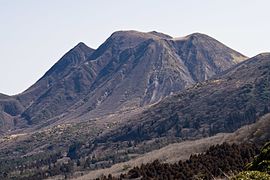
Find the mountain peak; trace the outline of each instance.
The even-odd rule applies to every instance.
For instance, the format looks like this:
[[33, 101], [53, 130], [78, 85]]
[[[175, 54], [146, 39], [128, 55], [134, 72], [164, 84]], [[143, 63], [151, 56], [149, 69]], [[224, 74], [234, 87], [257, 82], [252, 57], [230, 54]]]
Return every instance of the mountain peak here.
[[86, 52], [92, 51], [95, 50], [91, 48], [84, 43], [83, 42], [79, 42], [74, 48], [71, 49], [74, 50], [83, 50], [81, 51]]
[[159, 37], [165, 39], [172, 39], [172, 37], [166, 34], [160, 32], [154, 31], [150, 31], [152, 32], [148, 32], [148, 34], [151, 34]]
[[145, 33], [139, 31], [133, 30], [121, 30], [119, 31], [115, 31], [114, 34], [113, 32], [111, 36], [112, 38], [121, 37], [130, 37], [135, 36], [140, 37], [144, 36]]
[[218, 41], [213, 38], [205, 34], [197, 32], [194, 33], [181, 37], [176, 37], [172, 38], [172, 40], [177, 41], [181, 41], [192, 40], [196, 38], [199, 39], [205, 39]]
[[196, 33], [193, 33], [187, 36], [192, 37], [211, 37], [207, 35], [199, 32], [194, 32]]
[[256, 57], [266, 57], [270, 56], [270, 52], [263, 52], [265, 53], [261, 53], [255, 56]]
[[137, 46], [139, 44], [147, 40], [152, 39], [156, 39], [161, 38], [155, 35], [143, 32], [141, 32], [133, 30], [129, 30], [125, 31], [117, 31], [113, 33], [112, 34], [93, 54], [90, 59], [94, 59], [99, 56], [108, 48], [113, 46], [114, 48], [118, 49], [122, 49], [133, 48]]
[[147, 32], [143, 32], [132, 30], [128, 30], [126, 31], [118, 31], [114, 32], [111, 36], [111, 38], [128, 38], [135, 39], [133, 38], [146, 39], [171, 39], [172, 37], [166, 34], [160, 32], [154, 31]]
[[84, 46], [88, 47], [85, 43], [81, 42], [80, 42], [74, 47], [79, 47]]
[[62, 73], [66, 67], [70, 66], [70, 68], [74, 66], [76, 66], [87, 59], [87, 58], [94, 50], [82, 42], [79, 42], [76, 46], [69, 51], [47, 72], [44, 76], [47, 76], [54, 72], [58, 73]]

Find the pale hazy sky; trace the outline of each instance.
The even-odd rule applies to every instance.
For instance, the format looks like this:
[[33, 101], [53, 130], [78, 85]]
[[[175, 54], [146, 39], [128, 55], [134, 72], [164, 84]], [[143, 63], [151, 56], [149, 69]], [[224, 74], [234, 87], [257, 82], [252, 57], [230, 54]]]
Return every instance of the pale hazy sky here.
[[82, 41], [92, 48], [96, 48], [108, 38], [114, 31], [121, 30], [136, 30], [146, 32], [156, 30], [170, 35], [175, 37], [184, 36], [194, 32], [199, 32], [207, 34], [213, 37], [234, 49], [250, 57], [260, 53], [270, 51], [270, 0], [151, 0], [64, 0], [0, 0], [0, 50], [1, 54], [0, 61], [0, 93], [13, 94], [20, 93], [31, 85], [36, 81], [56, 62], [70, 49], [78, 43]]

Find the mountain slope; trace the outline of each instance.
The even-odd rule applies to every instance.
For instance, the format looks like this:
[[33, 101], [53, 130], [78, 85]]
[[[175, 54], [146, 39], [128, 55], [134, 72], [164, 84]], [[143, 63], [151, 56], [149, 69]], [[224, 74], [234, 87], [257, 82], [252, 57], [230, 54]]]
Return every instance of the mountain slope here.
[[[191, 87], [181, 92], [174, 94], [148, 107], [143, 113], [132, 115], [127, 118], [116, 113], [114, 117], [108, 115], [109, 123], [102, 118], [90, 119], [83, 122], [63, 123], [53, 127], [49, 127], [30, 133], [23, 133], [6, 136], [0, 139], [0, 157], [4, 160], [0, 167], [8, 173], [10, 177], [16, 177], [16, 172], [14, 175], [15, 161], [21, 168], [25, 164], [32, 164], [28, 167], [44, 166], [44, 172], [51, 171], [47, 169], [52, 158], [54, 160], [64, 161], [70, 158], [72, 163], [68, 163], [69, 166], [75, 162], [82, 165], [74, 167], [76, 170], [83, 170], [108, 167], [113, 164], [127, 160], [152, 150], [160, 148], [174, 142], [180, 142], [189, 139], [197, 139], [214, 135], [219, 132], [231, 132], [242, 126], [256, 122], [256, 118], [258, 118], [269, 111], [269, 95], [270, 89], [269, 80], [270, 54], [266, 53], [247, 60], [229, 69], [220, 75], [206, 81], [198, 83]], [[63, 171], [52, 171], [63, 174], [67, 172], [64, 171], [67, 164], [63, 163], [61, 165], [53, 167], [57, 168], [61, 166]], [[112, 119], [120, 120], [124, 119], [122, 124], [113, 124]], [[37, 165], [35, 159], [42, 159], [42, 165]], [[256, 133], [261, 133], [270, 128], [266, 128], [261, 131], [256, 131]], [[28, 177], [27, 171], [21, 172]], [[38, 168], [32, 171], [39, 172]], [[258, 137], [263, 139], [263, 135]], [[16, 171], [18, 176], [20, 171]]]
[[71, 105], [79, 99], [81, 99], [86, 90], [87, 84], [93, 79], [89, 74], [95, 69], [88, 69], [85, 67], [81, 67], [84, 62], [91, 54], [94, 50], [88, 47], [84, 43], [80, 43], [72, 49], [67, 53], [41, 78], [32, 86], [28, 89], [22, 93], [16, 96], [15, 98], [18, 99], [25, 108], [25, 110], [22, 114], [22, 117], [27, 120], [28, 124], [31, 124], [42, 119], [50, 118], [59, 114], [65, 111], [65, 109]]
[[188, 139], [206, 137], [221, 132], [232, 132], [244, 125], [253, 123], [259, 117], [269, 112], [270, 102], [270, 75], [269, 71], [270, 65], [270, 53], [259, 55], [244, 62], [234, 67], [222, 76], [210, 80], [196, 85], [188, 89], [181, 93], [169, 97], [145, 111], [140, 115], [129, 120], [131, 122], [106, 133], [105, 133], [97, 139], [97, 142], [112, 146], [113, 143], [118, 144], [128, 141], [143, 142], [157, 138], [164, 138], [168, 139], [177, 137], [184, 140]]
[[243, 61], [243, 55], [238, 53], [214, 39], [206, 35], [198, 33], [194, 33], [181, 39], [175, 39], [175, 45], [177, 48], [177, 52], [188, 68], [191, 73], [192, 77], [195, 81], [201, 81], [206, 80], [211, 77], [231, 67], [233, 62], [235, 64]]

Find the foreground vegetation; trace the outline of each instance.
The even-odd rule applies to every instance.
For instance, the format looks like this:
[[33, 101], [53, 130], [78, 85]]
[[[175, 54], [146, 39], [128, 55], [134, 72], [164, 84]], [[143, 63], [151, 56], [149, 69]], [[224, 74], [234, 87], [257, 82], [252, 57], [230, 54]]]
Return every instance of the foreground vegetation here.
[[201, 154], [193, 155], [187, 160], [172, 164], [166, 163], [162, 163], [157, 160], [151, 163], [144, 164], [139, 167], [135, 167], [128, 172], [127, 174], [123, 174], [119, 177], [112, 177], [112, 175], [105, 176], [97, 179], [105, 180], [110, 179], [132, 179], [136, 178], [147, 179], [186, 179], [184, 180], [193, 179], [204, 179], [209, 180], [215, 177], [222, 177], [220, 178], [228, 177], [232, 174], [235, 174], [243, 170], [244, 170], [246, 164], [252, 161], [254, 156], [259, 153], [258, 149], [255, 145], [251, 144], [241, 144], [239, 145], [233, 144], [224, 143], [220, 145], [211, 146], [206, 152]]
[[[270, 141], [259, 151], [258, 151], [257, 147], [251, 144], [242, 144], [238, 145], [234, 144], [230, 145], [226, 143], [210, 147], [206, 153], [196, 155], [192, 155], [187, 161], [180, 161], [174, 164], [162, 163], [157, 160], [151, 163], [141, 165], [140, 167], [135, 167], [126, 174], [121, 174], [121, 176], [116, 178], [111, 175], [101, 177], [96, 180], [131, 179], [137, 179], [135, 178], [144, 179], [186, 179], [184, 180], [193, 179], [203, 179], [208, 180], [213, 179], [217, 177], [235, 180], [249, 180], [253, 179], [262, 180], [270, 180]], [[236, 175], [231, 177], [232, 174], [235, 174], [240, 171], [242, 171]], [[259, 152], [259, 156], [254, 156]], [[247, 163], [253, 160], [251, 163]]]
[[269, 180], [270, 178], [270, 142], [263, 147], [259, 155], [255, 158], [253, 162], [249, 163], [246, 167], [246, 171], [240, 172], [240, 173], [231, 179], [235, 180], [247, 180], [252, 179], [265, 180]]
[[[118, 177], [113, 177], [111, 174], [98, 178], [98, 180], [135, 179], [137, 178], [142, 179], [202, 179], [209, 180], [217, 177], [222, 178], [230, 178], [234, 180], [258, 179], [265, 180], [270, 180], [270, 143], [268, 143], [260, 150], [256, 145], [251, 143], [235, 144], [222, 143], [224, 144], [212, 146], [204, 153], [191, 155], [189, 159], [185, 161], [180, 161], [173, 164], [163, 163], [158, 160], [156, 160], [151, 163], [143, 164], [138, 167], [134, 167], [125, 174], [122, 174]], [[60, 153], [56, 154], [53, 154], [49, 156], [29, 161], [32, 163], [24, 163], [24, 165], [19, 165], [19, 162], [12, 162], [12, 164], [17, 163], [18, 165], [15, 169], [7, 168], [10, 163], [7, 161], [1, 161], [0, 164], [1, 170], [0, 175], [0, 179], [25, 179], [29, 180], [34, 179], [42, 179], [54, 176], [59, 175], [63, 178], [73, 177], [75, 172], [89, 169], [89, 162], [80, 160], [74, 156], [73, 159], [65, 157]], [[95, 161], [93, 157], [91, 161]], [[236, 175], [232, 177], [233, 174], [237, 174]]]

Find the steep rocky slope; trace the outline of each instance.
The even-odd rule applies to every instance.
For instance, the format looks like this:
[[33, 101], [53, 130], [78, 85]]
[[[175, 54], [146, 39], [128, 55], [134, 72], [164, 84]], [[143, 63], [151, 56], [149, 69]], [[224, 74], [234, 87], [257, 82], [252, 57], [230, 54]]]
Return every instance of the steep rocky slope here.
[[85, 61], [91, 54], [94, 50], [88, 47], [84, 43], [80, 43], [72, 49], [61, 58], [45, 75], [32, 86], [28, 89], [22, 93], [16, 96], [16, 100], [17, 98], [25, 108], [25, 110], [22, 114], [22, 117], [27, 120], [28, 124], [36, 123], [40, 120], [50, 118], [64, 112], [67, 108], [83, 97], [87, 90], [87, 86], [92, 80], [91, 73], [96, 70], [94, 68], [90, 69], [82, 66]]
[[98, 97], [95, 90], [87, 96], [89, 100], [79, 111], [84, 110], [84, 112], [95, 109], [95, 111], [90, 112], [90, 115], [99, 110], [96, 114], [98, 115], [129, 107], [136, 107], [154, 103], [159, 101], [169, 95], [189, 87], [196, 82], [200, 82], [229, 68], [241, 60], [245, 60], [244, 56], [230, 49], [212, 38], [205, 35], [196, 33], [186, 37], [180, 40], [171, 38], [157, 32], [143, 33], [132, 31], [126, 32], [115, 32], [90, 58], [98, 60], [103, 59], [105, 54], [114, 54], [107, 66], [102, 70], [95, 83], [93, 88], [97, 89]]
[[266, 52], [237, 65], [221, 76], [196, 85], [176, 95], [171, 96], [143, 112], [142, 114], [129, 120], [130, 124], [125, 124], [100, 136], [96, 141], [104, 146], [112, 147], [116, 144], [125, 144], [125, 142], [134, 142], [138, 143], [156, 139], [160, 139], [164, 138], [168, 140], [174, 138], [185, 140], [185, 139], [200, 138], [210, 136], [220, 132], [232, 132], [244, 125], [254, 123], [257, 118], [269, 112], [270, 102], [270, 75], [269, 71], [270, 65], [270, 54]]
[[204, 34], [195, 33], [190, 35], [183, 38], [174, 39], [174, 45], [177, 49], [177, 53], [181, 58], [191, 74], [192, 78], [196, 81], [202, 81], [206, 80], [211, 77], [232, 66], [232, 63], [235, 64], [243, 61], [243, 57], [241, 54], [237, 53], [233, 50], [214, 39]]
[[[22, 128], [27, 127], [26, 124], [30, 125], [38, 121], [58, 115], [62, 113], [70, 106], [83, 97], [88, 83], [92, 79], [89, 76], [94, 69], [89, 69], [81, 68], [81, 66], [94, 50], [88, 47], [84, 43], [80, 43], [68, 52], [41, 78], [33, 85], [25, 91], [15, 96], [10, 97], [3, 95], [0, 96], [0, 118], [1, 123], [0, 128], [3, 132], [10, 130], [17, 126]], [[8, 121], [8, 126], [6, 125]]]

